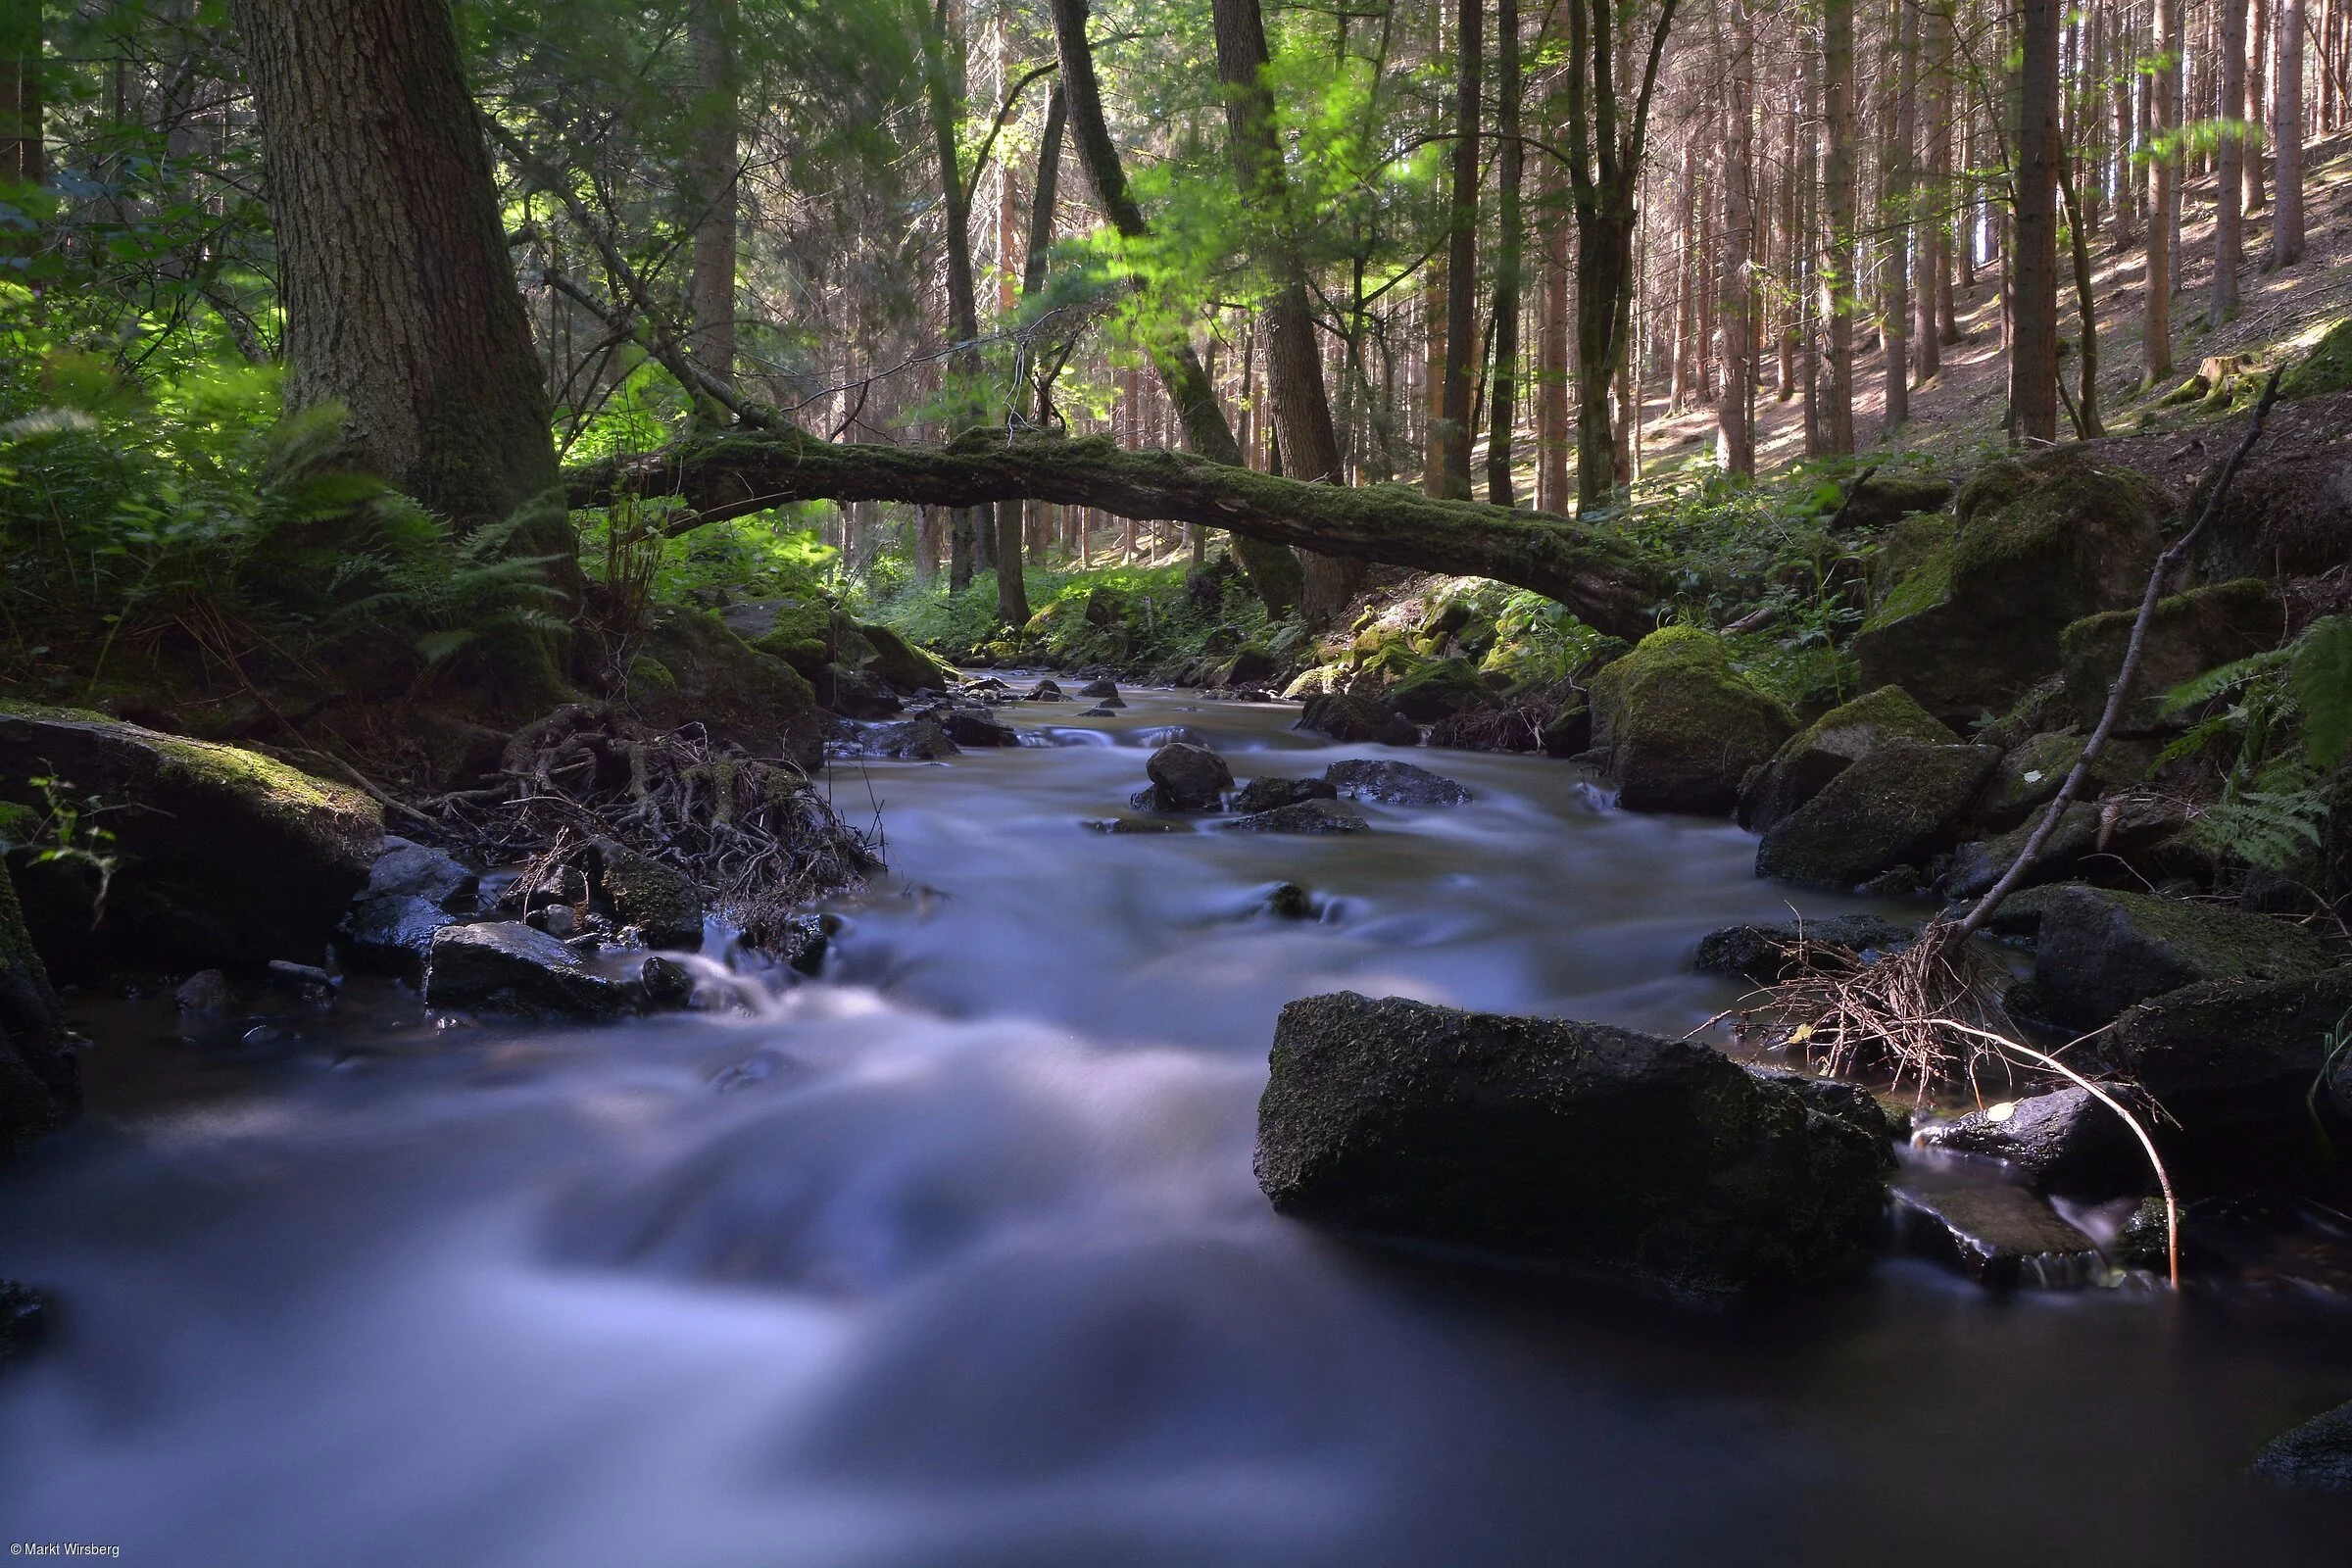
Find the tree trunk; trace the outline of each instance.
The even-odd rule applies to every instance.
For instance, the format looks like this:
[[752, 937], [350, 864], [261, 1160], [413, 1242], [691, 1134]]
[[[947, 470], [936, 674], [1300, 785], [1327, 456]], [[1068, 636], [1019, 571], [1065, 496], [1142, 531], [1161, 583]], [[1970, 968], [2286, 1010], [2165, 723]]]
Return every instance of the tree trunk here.
[[2180, 0], [2152, 0], [2154, 67], [2149, 85], [2151, 105], [2151, 205], [2147, 236], [2142, 336], [2143, 387], [2152, 388], [2171, 371], [2171, 305], [2177, 251], [2180, 159], [2166, 146], [2174, 127], [2174, 104], [2180, 68]]
[[1538, 445], [1540, 466], [1539, 510], [1563, 511], [1569, 504], [1568, 458], [1570, 290], [1569, 225], [1564, 211], [1564, 199], [1555, 169], [1546, 180], [1549, 194], [1544, 220], [1543, 379], [1539, 392]]
[[1444, 438], [1445, 381], [1450, 310], [1447, 270], [1445, 257], [1441, 254], [1429, 265], [1422, 304], [1424, 318], [1423, 397], [1425, 428], [1422, 486], [1428, 496], [1443, 498], [1446, 487], [1445, 466], [1447, 449]]
[[2071, 254], [2080, 326], [2079, 390], [2075, 416], [2079, 437], [2088, 440], [2106, 434], [2099, 411], [2097, 378], [2099, 362], [2093, 265], [2088, 244], [2093, 225], [2080, 204], [2073, 179], [2066, 174], [2067, 163], [2062, 159], [2058, 166], [2071, 234]]
[[1724, 219], [1721, 234], [1718, 322], [1721, 374], [1716, 401], [1719, 466], [1736, 476], [1752, 477], [1755, 469], [1755, 447], [1749, 416], [1749, 391], [1754, 381], [1751, 267], [1755, 223], [1753, 182], [1753, 32], [1743, 8], [1734, 11], [1723, 85]]
[[2276, 199], [2270, 267], [2275, 270], [2301, 260], [2305, 244], [2302, 139], [2305, 0], [2279, 0], [2273, 139], [2276, 161]]
[[2056, 271], [2057, 168], [2059, 156], [2059, 0], [2021, 0], [2022, 68], [2019, 79], [2019, 124], [2013, 252], [2011, 261], [2013, 328], [2011, 414], [2021, 439], [2053, 444], [2058, 437]]
[[1924, 0], [1930, 7], [1923, 27], [1920, 101], [1922, 138], [1935, 218], [1919, 226], [1918, 264], [1915, 270], [1914, 353], [1917, 382], [1923, 386], [1940, 372], [1940, 309], [1949, 271], [1951, 170], [1950, 19], [1943, 0]]
[[1889, 134], [1886, 144], [1884, 172], [1886, 215], [1882, 270], [1882, 310], [1885, 385], [1884, 432], [1889, 438], [1907, 421], [1910, 368], [1910, 281], [1916, 80], [1919, 46], [1919, 15], [1916, 0], [1895, 0], [1900, 24], [1892, 26], [1895, 60], [1891, 62], [1893, 82]]
[[1519, 327], [1523, 238], [1521, 205], [1524, 160], [1520, 121], [1522, 90], [1518, 0], [1497, 0], [1498, 47], [1496, 96], [1498, 151], [1498, 231], [1494, 262], [1493, 385], [1487, 468], [1489, 500], [1497, 506], [1513, 506], [1513, 428], [1517, 413], [1515, 375], [1519, 352]]
[[689, 22], [699, 88], [698, 122], [685, 183], [693, 236], [689, 296], [691, 322], [688, 347], [697, 364], [715, 378], [731, 382], [734, 375], [736, 305], [739, 115], [732, 43], [737, 18], [737, 0], [696, 0]]
[[2271, 46], [2271, 6], [2268, 0], [2249, 0], [2247, 44], [2242, 117], [2249, 126], [2248, 141], [2241, 154], [2244, 188], [2244, 210], [2249, 214], [2259, 211], [2265, 204], [2265, 185], [2259, 136], [2267, 123], [2265, 96], [2268, 58]]
[[11, 4], [0, 18], [0, 186], [39, 184], [45, 176], [43, 152], [42, 8], [38, 3]]
[[[1069, 130], [1103, 212], [1124, 241], [1148, 241], [1152, 229], [1131, 194], [1102, 112], [1090, 44], [1086, 36], [1088, 0], [1051, 0]], [[1192, 451], [1212, 463], [1243, 466], [1243, 456], [1205, 370], [1193, 347], [1179, 334], [1168, 334], [1148, 345], [1155, 368], [1177, 410]], [[1234, 553], [1271, 615], [1287, 614], [1297, 604], [1304, 582], [1298, 559], [1280, 545], [1238, 536]], [[1140, 276], [1133, 284], [1140, 293], [1146, 286]]]
[[1473, 363], [1477, 348], [1477, 222], [1480, 180], [1480, 111], [1482, 80], [1484, 0], [1457, 0], [1455, 106], [1448, 218], [1447, 274], [1450, 282], [1443, 380], [1440, 475], [1443, 496], [1467, 500], [1472, 492], [1471, 469]]
[[[1231, 151], [1244, 203], [1270, 216], [1271, 254], [1265, 258], [1276, 287], [1264, 310], [1268, 378], [1287, 464], [1295, 476], [1313, 483], [1344, 483], [1343, 460], [1330, 408], [1271, 90], [1265, 76], [1269, 56], [1257, 0], [1214, 0], [1214, 24], [1219, 73], [1224, 85]], [[1305, 559], [1299, 611], [1310, 625], [1324, 625], [1344, 610], [1360, 587], [1364, 568], [1359, 562]]]
[[[508, 517], [557, 482], [548, 398], [510, 259], [477, 112], [465, 83], [449, 0], [233, 0], [268, 163], [270, 204], [278, 247], [291, 408], [338, 402], [350, 412], [350, 458], [466, 529]], [[558, 555], [565, 586], [577, 582], [568, 521], [553, 515], [514, 541], [520, 553]]]
[[883, 500], [957, 508], [1026, 498], [1100, 509], [1129, 519], [1173, 519], [1327, 554], [1446, 573], [1487, 576], [1550, 596], [1599, 631], [1635, 638], [1648, 630], [1665, 582], [1658, 564], [1619, 540], [1557, 516], [1425, 497], [1400, 484], [1358, 488], [1304, 483], [1165, 450], [1126, 451], [1105, 436], [1075, 439], [978, 430], [943, 449], [830, 443], [796, 430], [692, 438], [666, 451], [607, 460], [568, 474], [574, 505], [596, 505], [621, 489], [685, 498], [694, 512], [671, 525], [673, 533], [797, 500]]
[[1831, 454], [1851, 454], [1855, 449], [1853, 423], [1855, 281], [1852, 270], [1856, 234], [1854, 32], [1853, 0], [1824, 0], [1824, 83], [1828, 151], [1825, 176], [1829, 230], [1827, 255], [1819, 272], [1829, 325], [1830, 375], [1823, 422], [1826, 445]]
[[[2244, 141], [2233, 126], [2225, 126], [2218, 140], [2214, 267], [2207, 315], [2207, 327], [2217, 328], [2234, 317], [2239, 306], [2239, 267], [2242, 249], [2243, 191], [2241, 167], [2246, 153]], [[2233, 120], [2242, 112], [2244, 97], [2246, 12], [2247, 0], [2219, 0], [2219, 107], [2223, 115]]]

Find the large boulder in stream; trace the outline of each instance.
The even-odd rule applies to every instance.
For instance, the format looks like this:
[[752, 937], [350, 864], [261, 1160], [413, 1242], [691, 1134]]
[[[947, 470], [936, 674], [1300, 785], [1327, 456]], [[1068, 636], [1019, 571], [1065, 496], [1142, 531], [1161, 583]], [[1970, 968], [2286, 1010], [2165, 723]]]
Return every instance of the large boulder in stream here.
[[2333, 959], [2319, 940], [2297, 925], [2189, 901], [2071, 884], [2042, 906], [2034, 989], [2034, 1004], [2055, 1021], [2085, 1029], [2104, 1025], [2134, 1004], [2206, 981], [2286, 980], [2316, 977], [2333, 966]]
[[1214, 811], [1221, 808], [1223, 793], [1235, 785], [1227, 760], [1208, 747], [1182, 741], [1173, 741], [1157, 749], [1147, 761], [1147, 773], [1152, 782], [1152, 804], [1158, 809], [1176, 811]]
[[2074, 448], [2060, 448], [2023, 462], [1999, 459], [1979, 470], [1955, 497], [1952, 518], [1918, 519], [1895, 530], [1882, 552], [1891, 575], [1853, 645], [1866, 686], [1900, 685], [1944, 723], [1960, 725], [2007, 708], [2060, 666], [2060, 633], [2084, 616], [2136, 604], [2161, 544], [2160, 525], [2177, 509], [2158, 485], [2130, 469], [2098, 466]]
[[2251, 1466], [2252, 1473], [2264, 1479], [2301, 1491], [2352, 1497], [2352, 1402], [2347, 1402], [2281, 1435], [2264, 1447]]
[[22, 916], [8, 870], [0, 863], [0, 1157], [73, 1117], [81, 1105], [77, 1060], [69, 1047], [61, 1005]]
[[350, 900], [365, 887], [384, 840], [381, 812], [368, 796], [241, 748], [186, 739], [89, 712], [0, 703], [0, 800], [20, 808], [18, 819], [36, 823], [51, 811], [40, 778], [58, 780], [50, 789], [83, 806], [84, 819], [112, 833], [101, 852], [117, 861], [99, 912], [97, 874], [85, 860], [71, 858], [33, 866], [27, 854], [11, 857], [33, 940], [67, 978], [116, 961], [189, 970], [213, 966], [257, 966], [275, 958], [318, 962]]
[[1769, 761], [1797, 727], [1786, 706], [1750, 683], [1734, 665], [1727, 646], [1712, 633], [1690, 626], [1673, 626], [1650, 634], [1630, 654], [1602, 668], [1591, 681], [1593, 746], [1607, 755], [1607, 767], [1626, 809], [1722, 814], [1733, 809], [1749, 770]]
[[1846, 768], [1797, 810], [1774, 824], [1758, 843], [1757, 875], [1806, 885], [1851, 888], [1897, 866], [1921, 864], [1937, 845], [1946, 826], [1962, 812], [1992, 770], [2001, 754], [1989, 747], [1928, 744], [1902, 740], [1886, 742]]
[[2075, 1198], [2107, 1198], [2143, 1190], [2150, 1173], [2140, 1147], [2124, 1121], [2084, 1088], [2071, 1087], [1977, 1109], [1951, 1120], [1932, 1122], [1913, 1133], [1914, 1146], [1997, 1160], [2013, 1169], [2035, 1192], [2057, 1192]]
[[656, 729], [700, 724], [714, 744], [735, 744], [757, 758], [783, 758], [813, 771], [823, 760], [823, 740], [814, 688], [783, 660], [752, 648], [713, 612], [682, 608], [659, 610], [632, 667], [628, 701], [639, 718]]
[[1741, 825], [1762, 834], [1804, 806], [1853, 763], [1891, 741], [1901, 740], [1930, 745], [1956, 745], [1961, 738], [1923, 710], [1900, 687], [1885, 686], [1838, 707], [1790, 738], [1742, 789], [1736, 817]]
[[609, 1018], [640, 1011], [645, 998], [641, 987], [589, 970], [565, 944], [521, 922], [492, 922], [449, 927], [435, 934], [425, 974], [423, 1000], [429, 1007], [537, 1017]]
[[1751, 1073], [1703, 1046], [1568, 1020], [1471, 1013], [1411, 1001], [1336, 994], [1289, 1003], [1276, 1028], [1269, 1084], [1260, 1102], [1254, 1173], [1278, 1212], [1378, 1235], [1540, 1261], [1699, 1298], [1769, 1292], [1855, 1272], [1880, 1243], [1890, 1155], [1885, 1119], [1866, 1095], [1810, 1095], [1800, 1082]]
[[2352, 1052], [2336, 1056], [2352, 1007], [2352, 967], [2333, 967], [2317, 974], [2271, 980], [2229, 978], [2202, 981], [2147, 1000], [2127, 1009], [2097, 1047], [2105, 1061], [2147, 1091], [2179, 1125], [2159, 1124], [2159, 1141], [2217, 1147], [2283, 1139], [2297, 1151], [2311, 1151], [2310, 1094], [2332, 1059], [2352, 1061]]

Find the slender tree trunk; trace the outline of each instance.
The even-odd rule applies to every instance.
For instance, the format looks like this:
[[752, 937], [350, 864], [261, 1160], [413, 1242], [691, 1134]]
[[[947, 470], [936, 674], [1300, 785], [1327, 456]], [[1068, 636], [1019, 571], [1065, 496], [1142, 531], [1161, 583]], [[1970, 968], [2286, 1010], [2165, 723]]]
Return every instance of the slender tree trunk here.
[[[944, 195], [943, 222], [947, 265], [948, 331], [952, 342], [960, 345], [948, 358], [948, 371], [958, 382], [952, 420], [958, 428], [978, 423], [979, 410], [971, 392], [981, 370], [977, 349], [970, 346], [979, 336], [976, 310], [976, 288], [969, 234], [970, 193], [961, 171], [956, 137], [964, 92], [964, 50], [951, 28], [949, 0], [938, 0], [922, 35], [926, 99], [939, 181]], [[950, 520], [950, 588], [956, 593], [968, 587], [981, 563], [981, 535], [995, 528], [994, 508], [955, 510]]]
[[1569, 506], [1568, 463], [1570, 444], [1568, 435], [1570, 298], [1569, 223], [1563, 209], [1565, 194], [1555, 171], [1547, 179], [1549, 196], [1544, 217], [1543, 380], [1539, 395], [1540, 510], [1562, 512]]
[[1447, 268], [1443, 255], [1430, 264], [1423, 295], [1424, 334], [1423, 384], [1425, 424], [1423, 489], [1428, 496], [1444, 498], [1446, 487], [1445, 469], [1447, 448], [1444, 438], [1445, 387], [1450, 307]]
[[1894, 0], [1899, 22], [1889, 19], [1893, 39], [1891, 123], [1885, 153], [1886, 217], [1882, 270], [1882, 310], [1885, 379], [1885, 433], [1889, 438], [1909, 419], [1908, 397], [1910, 370], [1910, 269], [1912, 245], [1913, 153], [1915, 142], [1915, 99], [1919, 46], [1919, 17], [1917, 0]]
[[2154, 64], [2149, 88], [2151, 107], [2151, 203], [2147, 238], [2142, 338], [2143, 387], [2151, 388], [2171, 372], [2171, 303], [2177, 255], [2180, 162], [2178, 153], [2167, 146], [2175, 125], [2174, 105], [2179, 75], [2182, 0], [2152, 0]]
[[[338, 402], [350, 412], [350, 458], [466, 528], [508, 517], [557, 482], [548, 397], [513, 271], [477, 111], [466, 85], [449, 0], [234, 0], [263, 137], [284, 309], [290, 408]], [[514, 541], [523, 554], [556, 554], [565, 587], [577, 582], [568, 522], [558, 513]]]
[[2302, 258], [2305, 242], [2302, 138], [2305, 0], [2278, 0], [2278, 51], [2273, 136], [2277, 193], [2270, 266], [2273, 270], [2294, 264]]
[[1855, 280], [1852, 270], [1856, 233], [1854, 30], [1853, 0], [1824, 0], [1824, 76], [1828, 139], [1826, 174], [1829, 239], [1820, 274], [1829, 330], [1830, 370], [1824, 435], [1829, 453], [1849, 454], [1855, 450], [1853, 423]]
[[1918, 225], [1914, 347], [1917, 380], [1922, 386], [1940, 372], [1940, 314], [1949, 271], [1951, 186], [1949, 19], [1944, 0], [1923, 0], [1928, 8], [1922, 26], [1919, 106], [1933, 219]]
[[0, 15], [0, 186], [38, 184], [44, 179], [42, 60], [42, 6], [35, 0], [18, 0]]
[[1809, 247], [1809, 238], [1799, 227], [1799, 109], [1792, 102], [1785, 107], [1780, 186], [1780, 255], [1776, 274], [1780, 282], [1776, 297], [1782, 322], [1777, 345], [1776, 401], [1787, 403], [1796, 394], [1801, 328], [1801, 299], [1800, 259]]
[[1823, 418], [1821, 373], [1821, 270], [1824, 252], [1821, 242], [1821, 100], [1822, 49], [1804, 46], [1801, 69], [1802, 118], [1805, 128], [1802, 158], [1802, 236], [1797, 248], [1801, 258], [1798, 297], [1801, 325], [1801, 383], [1805, 456], [1812, 459], [1825, 455], [1828, 443]]
[[1722, 96], [1724, 151], [1724, 216], [1720, 269], [1719, 352], [1722, 373], [1716, 399], [1719, 466], [1734, 475], [1752, 478], [1756, 465], [1748, 397], [1754, 380], [1751, 270], [1754, 227], [1752, 105], [1754, 86], [1754, 47], [1752, 27], [1743, 9], [1734, 10]]
[[1497, 246], [1494, 254], [1494, 365], [1487, 472], [1489, 499], [1495, 506], [1513, 506], [1513, 428], [1517, 416], [1516, 372], [1518, 360], [1523, 238], [1521, 209], [1524, 157], [1520, 125], [1522, 90], [1518, 0], [1497, 0], [1498, 50], [1496, 95], [1499, 186]]
[[2266, 99], [2267, 68], [2271, 47], [2271, 0], [2249, 0], [2243, 117], [2249, 127], [2249, 142], [2241, 154], [2244, 184], [2244, 209], [2249, 214], [2260, 211], [2265, 203], [2265, 184], [2260, 143], [2269, 123]]
[[693, 240], [689, 292], [691, 322], [688, 347], [698, 366], [716, 378], [731, 382], [734, 374], [737, 262], [738, 111], [732, 38], [737, 22], [737, 0], [696, 0], [690, 15], [691, 41], [697, 68], [697, 129], [687, 171], [686, 197], [691, 207]]
[[[2208, 327], [2218, 327], [2235, 316], [2240, 300], [2239, 270], [2242, 251], [2243, 177], [2241, 168], [2246, 156], [2245, 142], [2233, 127], [2225, 127], [2218, 141], [2214, 269], [2207, 317]], [[2247, 0], [2219, 0], [2219, 109], [2233, 121], [2242, 111], [2244, 102]]]
[[2012, 355], [2011, 407], [2021, 439], [2051, 444], [2058, 436], [2056, 270], [2057, 177], [2059, 157], [2059, 0], [2021, 0], [2022, 69], [2019, 81], [2019, 132], [2013, 260], [2009, 270], [2013, 280], [2014, 345]]
[[1480, 110], [1482, 91], [1484, 0], [1457, 0], [1455, 104], [1448, 220], [1447, 268], [1449, 286], [1440, 438], [1442, 493], [1447, 498], [1466, 499], [1471, 495], [1472, 399], [1473, 358], [1477, 349], [1477, 222], [1481, 166]]
[[2078, 432], [2082, 439], [2093, 439], [2106, 434], [2100, 413], [2097, 381], [2099, 361], [2094, 275], [2088, 240], [2093, 226], [2082, 209], [2074, 181], [2066, 173], [2067, 164], [2063, 157], [2058, 165], [2071, 234], [2071, 255], [2080, 327], [2079, 388], [2076, 417]]

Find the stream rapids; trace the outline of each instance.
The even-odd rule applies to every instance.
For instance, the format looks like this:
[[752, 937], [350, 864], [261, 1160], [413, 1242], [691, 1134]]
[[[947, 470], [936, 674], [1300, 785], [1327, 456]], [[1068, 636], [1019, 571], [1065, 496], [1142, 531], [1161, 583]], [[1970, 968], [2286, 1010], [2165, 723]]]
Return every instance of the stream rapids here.
[[[1115, 719], [1034, 704], [1001, 710], [1039, 743], [938, 764], [836, 762], [830, 788], [853, 821], [879, 809], [893, 874], [847, 906], [821, 981], [755, 997], [756, 1006], [601, 1027], [435, 1026], [402, 987], [355, 980], [335, 1015], [192, 1043], [168, 1003], [77, 999], [93, 1114], [0, 1177], [0, 1272], [53, 1292], [61, 1322], [40, 1353], [0, 1377], [0, 1531], [12, 1541], [120, 1544], [123, 1561], [160, 1565], [892, 1568], [1572, 1564], [2331, 1564], [2352, 1560], [2352, 1511], [2262, 1491], [2242, 1471], [2260, 1443], [2352, 1388], [2345, 1321], [2116, 1290], [1988, 1296], [1925, 1262], [1889, 1258], [1864, 1286], [1769, 1310], [1687, 1316], [1515, 1275], [1448, 1270], [1324, 1236], [1272, 1215], [1250, 1175], [1254, 1110], [1279, 1005], [1338, 988], [1684, 1033], [1736, 999], [1738, 986], [1689, 971], [1699, 935], [1735, 920], [1787, 919], [1790, 894], [1750, 875], [1754, 839], [1724, 823], [1616, 812], [1581, 770], [1537, 759], [1335, 745], [1286, 729], [1298, 710], [1137, 692]], [[1362, 808], [1376, 831], [1335, 839], [1222, 832], [1105, 837], [1079, 824], [1123, 812], [1151, 749], [1178, 727], [1225, 752], [1237, 775], [1314, 773], [1342, 757], [1407, 756], [1477, 792], [1462, 808]], [[1313, 890], [1321, 917], [1281, 921], [1258, 905], [1283, 880]], [[1865, 906], [1799, 894], [1807, 916]]]

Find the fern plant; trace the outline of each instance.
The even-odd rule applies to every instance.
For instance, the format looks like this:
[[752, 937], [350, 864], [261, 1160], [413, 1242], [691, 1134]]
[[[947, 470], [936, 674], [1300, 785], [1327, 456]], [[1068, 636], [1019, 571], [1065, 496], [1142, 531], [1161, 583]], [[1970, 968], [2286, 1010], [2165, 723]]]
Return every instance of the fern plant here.
[[2221, 799], [2201, 816], [2196, 830], [2209, 848], [2266, 871], [2285, 872], [2325, 849], [2334, 802], [2330, 773], [2352, 743], [2352, 616], [2332, 615], [2314, 621], [2292, 643], [2220, 666], [2177, 687], [2166, 697], [2165, 711], [2173, 716], [2205, 708], [2207, 714], [2159, 755], [2159, 762], [2233, 748]]

